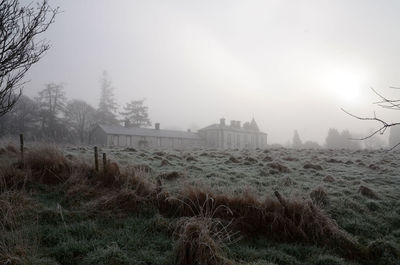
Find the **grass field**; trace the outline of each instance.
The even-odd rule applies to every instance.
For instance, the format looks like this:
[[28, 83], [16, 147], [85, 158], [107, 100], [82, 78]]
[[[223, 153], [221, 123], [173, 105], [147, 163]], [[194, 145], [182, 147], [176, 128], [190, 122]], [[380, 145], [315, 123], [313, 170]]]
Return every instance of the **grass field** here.
[[84, 147], [56, 147], [36, 145], [27, 146], [24, 163], [19, 163], [19, 153], [13, 145], [3, 145], [0, 149], [0, 235], [0, 263], [11, 264], [279, 264], [400, 264], [400, 152], [388, 151], [305, 150], [278, 149], [246, 151], [246, 150], [147, 151], [131, 149], [101, 149], [109, 158], [105, 173], [100, 162], [100, 173], [93, 170], [93, 149]]

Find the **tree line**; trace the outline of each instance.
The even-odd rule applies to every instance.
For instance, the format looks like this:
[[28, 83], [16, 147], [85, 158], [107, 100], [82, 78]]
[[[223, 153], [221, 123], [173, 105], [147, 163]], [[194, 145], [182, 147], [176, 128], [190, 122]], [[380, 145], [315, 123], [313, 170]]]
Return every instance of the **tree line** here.
[[10, 111], [0, 117], [0, 136], [13, 136], [24, 133], [26, 139], [33, 140], [37, 140], [54, 141], [68, 143], [90, 143], [91, 133], [96, 124], [119, 125], [123, 123], [128, 127], [144, 127], [151, 126], [151, 122], [148, 115], [148, 107], [144, 105], [144, 99], [138, 100], [131, 100], [122, 107], [123, 111], [119, 111], [119, 106], [115, 99], [114, 92], [114, 88], [111, 83], [106, 72], [104, 72], [101, 79], [100, 92], [100, 98], [97, 109], [82, 99], [67, 99], [63, 84], [52, 83], [45, 85], [45, 88], [38, 92], [37, 97], [31, 98], [25, 95], [21, 95]]
[[294, 132], [291, 144], [290, 146], [295, 149], [320, 149], [324, 148], [331, 149], [349, 149], [353, 150], [362, 149], [379, 149], [384, 148], [391, 147], [397, 144], [400, 140], [400, 127], [396, 126], [390, 128], [388, 142], [387, 144], [382, 138], [377, 135], [374, 135], [365, 139], [361, 141], [351, 134], [349, 130], [344, 130], [340, 132], [334, 128], [330, 128], [327, 135], [325, 139], [325, 144], [321, 145], [316, 142], [312, 141], [307, 141], [303, 142], [300, 138], [298, 131], [296, 129]]

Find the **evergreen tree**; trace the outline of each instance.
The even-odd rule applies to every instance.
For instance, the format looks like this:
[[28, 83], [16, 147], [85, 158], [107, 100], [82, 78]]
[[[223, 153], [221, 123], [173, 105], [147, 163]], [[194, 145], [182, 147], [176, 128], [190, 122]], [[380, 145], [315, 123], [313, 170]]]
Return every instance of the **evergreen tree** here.
[[131, 127], [144, 127], [151, 126], [151, 122], [148, 116], [148, 107], [144, 105], [144, 100], [133, 100], [129, 102], [123, 107], [124, 111], [119, 114], [123, 115], [126, 126]]
[[361, 148], [360, 142], [353, 139], [351, 138], [353, 138], [349, 130], [343, 130], [340, 135], [341, 137], [340, 148], [347, 149], [355, 150]]
[[328, 135], [326, 139], [326, 147], [329, 149], [333, 149], [340, 148], [340, 146], [341, 138], [338, 130], [334, 128], [330, 128], [328, 132]]
[[298, 149], [302, 148], [302, 142], [296, 129], [294, 132], [294, 134], [292, 142], [292, 147], [296, 149]]
[[101, 93], [100, 98], [99, 107], [97, 111], [97, 118], [101, 123], [108, 124], [118, 124], [118, 120], [116, 114], [118, 107], [114, 97], [114, 92], [113, 94], [114, 89], [111, 84], [111, 82], [108, 77], [108, 75], [106, 71], [104, 71], [101, 80]]

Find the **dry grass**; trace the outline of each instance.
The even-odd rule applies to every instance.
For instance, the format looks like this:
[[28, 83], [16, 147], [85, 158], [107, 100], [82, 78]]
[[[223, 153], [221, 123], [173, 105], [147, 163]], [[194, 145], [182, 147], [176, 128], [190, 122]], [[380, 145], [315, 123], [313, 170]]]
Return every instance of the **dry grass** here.
[[38, 145], [27, 152], [25, 156], [24, 163], [23, 167], [32, 171], [32, 180], [47, 184], [57, 184], [65, 182], [71, 174], [72, 170], [72, 162], [65, 157], [55, 146], [47, 145]]
[[189, 218], [183, 218], [178, 222], [175, 234], [178, 238], [176, 249], [176, 265], [214, 265], [233, 264], [233, 262], [226, 258], [224, 253], [223, 246], [227, 238], [225, 228], [221, 228], [221, 226], [215, 219], [206, 217], [193, 217]]
[[326, 215], [310, 201], [294, 200], [285, 200], [281, 199], [281, 202], [268, 196], [264, 201], [260, 201], [249, 193], [245, 193], [240, 196], [229, 196], [225, 194], [219, 194], [211, 193], [204, 189], [192, 187], [187, 187], [181, 194], [176, 197], [166, 196], [164, 202], [159, 205], [160, 211], [165, 214], [169, 214], [183, 216], [196, 216], [200, 215], [209, 208], [213, 209], [213, 217], [231, 223], [231, 228], [237, 231], [250, 235], [263, 235], [276, 241], [293, 242], [301, 242], [323, 246], [338, 246], [344, 250], [350, 255], [361, 255], [359, 245], [340, 229], [335, 222]]
[[323, 187], [317, 187], [317, 188], [312, 191], [311, 190], [310, 197], [314, 203], [321, 206], [327, 206], [325, 205], [329, 204], [329, 199], [327, 194]]
[[2, 238], [0, 241], [0, 264], [26, 264], [28, 252], [31, 248], [26, 237], [26, 235], [19, 230], [20, 223], [28, 210], [32, 208], [32, 201], [28, 199], [23, 192], [13, 191], [8, 191], [0, 193], [0, 234]]
[[27, 179], [30, 174], [25, 170], [20, 169], [17, 165], [9, 164], [8, 163], [1, 166], [0, 167], [0, 192], [10, 190], [18, 190], [23, 189], [27, 181]]
[[[95, 172], [93, 167], [73, 159], [68, 159], [53, 146], [38, 146], [27, 150], [23, 167], [2, 167], [1, 187], [22, 187], [27, 180], [48, 184], [63, 184], [69, 196], [85, 199], [84, 208], [95, 214], [120, 213], [127, 213], [136, 211], [142, 207], [155, 206], [163, 215], [186, 217], [179, 222], [175, 233], [178, 237], [177, 256], [177, 264], [231, 264], [225, 257], [222, 250], [224, 242], [231, 236], [226, 227], [231, 231], [238, 231], [247, 235], [263, 235], [273, 240], [288, 242], [299, 242], [324, 246], [337, 247], [345, 251], [348, 256], [360, 256], [365, 254], [360, 250], [360, 246], [339, 228], [336, 223], [310, 201], [295, 199], [287, 200], [281, 197], [276, 198], [270, 197], [260, 200], [250, 193], [246, 192], [238, 196], [211, 192], [207, 188], [187, 187], [174, 196], [163, 190], [161, 183], [156, 185], [149, 181], [148, 177], [153, 172], [148, 165], [138, 165], [121, 169], [118, 164], [110, 162], [105, 171]], [[280, 172], [291, 172], [288, 168], [278, 163], [271, 163], [267, 165]], [[311, 196], [314, 201], [325, 200], [326, 196], [320, 190], [316, 190]], [[0, 204], [0, 213], [10, 220], [10, 212], [6, 206]], [[9, 204], [18, 209], [16, 201]], [[1, 224], [5, 227], [6, 221], [0, 220]], [[21, 172], [31, 172], [25, 175]]]
[[117, 212], [135, 212], [139, 206], [143, 206], [143, 204], [146, 200], [146, 198], [139, 196], [135, 191], [128, 189], [124, 189], [120, 190], [111, 192], [109, 191], [101, 196], [90, 201], [85, 205], [87, 210], [92, 213], [99, 214], [106, 214], [110, 212], [116, 213]]
[[233, 262], [226, 258], [225, 255], [224, 250], [227, 244], [231, 244], [238, 239], [237, 234], [231, 231], [231, 222], [226, 222], [215, 217], [214, 215], [221, 209], [223, 209], [229, 212], [231, 210], [224, 205], [216, 206], [213, 200], [211, 197], [207, 197], [203, 204], [197, 203], [191, 205], [194, 216], [181, 218], [177, 223], [174, 233], [178, 238], [176, 249], [176, 264], [181, 265], [198, 265], [207, 264], [212, 265], [233, 264]]

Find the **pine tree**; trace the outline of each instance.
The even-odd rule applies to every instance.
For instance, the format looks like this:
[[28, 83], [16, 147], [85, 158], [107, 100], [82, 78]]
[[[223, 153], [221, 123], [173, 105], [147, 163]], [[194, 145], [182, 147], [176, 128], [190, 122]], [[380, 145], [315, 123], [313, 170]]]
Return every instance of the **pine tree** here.
[[123, 107], [124, 111], [119, 114], [123, 115], [126, 126], [131, 127], [144, 127], [151, 126], [151, 122], [148, 116], [148, 107], [144, 105], [144, 100], [133, 100], [129, 102]]
[[302, 148], [302, 142], [296, 129], [294, 132], [294, 134], [292, 142], [292, 147], [296, 149]]
[[97, 111], [97, 119], [98, 119], [100, 123], [109, 124], [118, 124], [118, 120], [116, 114], [118, 107], [118, 105], [115, 100], [113, 90], [114, 92], [114, 89], [111, 84], [111, 82], [108, 77], [108, 75], [106, 71], [104, 71], [101, 80], [101, 94], [100, 98], [99, 107]]

